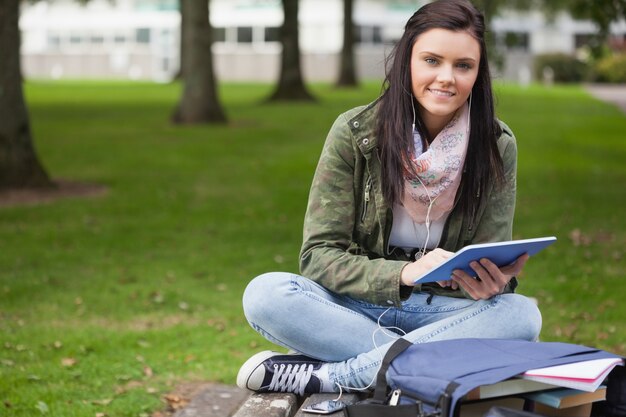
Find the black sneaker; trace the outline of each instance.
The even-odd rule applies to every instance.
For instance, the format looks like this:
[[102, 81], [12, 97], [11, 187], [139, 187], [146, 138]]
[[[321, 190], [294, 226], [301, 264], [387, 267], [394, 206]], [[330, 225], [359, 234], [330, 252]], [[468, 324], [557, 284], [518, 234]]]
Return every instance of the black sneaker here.
[[301, 355], [282, 354], [278, 352], [265, 351], [256, 354], [246, 361], [240, 369], [237, 378], [237, 385], [242, 388], [258, 392], [290, 392], [299, 395], [306, 393], [319, 393], [321, 389], [321, 382], [314, 372], [322, 366], [324, 362]]

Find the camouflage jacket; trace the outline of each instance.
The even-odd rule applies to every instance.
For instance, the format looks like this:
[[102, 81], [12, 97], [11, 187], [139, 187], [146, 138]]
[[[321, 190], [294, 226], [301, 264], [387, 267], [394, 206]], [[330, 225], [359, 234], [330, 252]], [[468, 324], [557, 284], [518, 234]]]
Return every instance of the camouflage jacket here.
[[[312, 183], [303, 227], [303, 243], [300, 255], [300, 273], [334, 292], [375, 304], [397, 306], [414, 291], [421, 288], [401, 287], [400, 282], [401, 269], [411, 260], [401, 248], [390, 248], [388, 243], [392, 224], [392, 210], [383, 197], [381, 186], [381, 170], [375, 128], [377, 102], [353, 109], [339, 116], [333, 125], [326, 139]], [[509, 128], [502, 123], [503, 133], [497, 144], [503, 159], [507, 184], [503, 187], [493, 189], [486, 195], [473, 221], [465, 217], [456, 206], [447, 218], [440, 244], [443, 249], [455, 251], [471, 243], [511, 240], [515, 205], [517, 152], [515, 139]], [[421, 290], [463, 298], [463, 292], [442, 288], [435, 284], [425, 284]]]

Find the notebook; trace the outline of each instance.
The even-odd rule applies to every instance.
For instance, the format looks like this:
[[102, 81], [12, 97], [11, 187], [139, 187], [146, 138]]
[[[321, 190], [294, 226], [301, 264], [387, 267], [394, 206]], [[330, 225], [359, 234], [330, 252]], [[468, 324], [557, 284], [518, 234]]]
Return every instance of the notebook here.
[[521, 377], [525, 379], [591, 392], [596, 390], [615, 366], [623, 365], [623, 360], [620, 358], [606, 358], [572, 363], [568, 364], [528, 370]]

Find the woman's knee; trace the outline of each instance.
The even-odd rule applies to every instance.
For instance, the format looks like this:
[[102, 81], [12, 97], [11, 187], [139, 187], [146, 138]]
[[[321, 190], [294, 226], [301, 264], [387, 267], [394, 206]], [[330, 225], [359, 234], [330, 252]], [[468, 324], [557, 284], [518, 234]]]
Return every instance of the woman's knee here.
[[534, 341], [538, 339], [542, 325], [542, 320], [541, 313], [536, 303], [531, 299], [525, 296], [518, 294], [506, 294], [501, 297], [506, 299], [510, 307], [511, 320], [513, 320], [512, 326], [517, 330], [519, 339]]
[[283, 304], [280, 301], [282, 292], [285, 287], [285, 283], [290, 281], [292, 274], [280, 272], [270, 272], [258, 276], [249, 282], [244, 292], [242, 301], [244, 314], [250, 323], [264, 321], [266, 317], [276, 314], [276, 308]]

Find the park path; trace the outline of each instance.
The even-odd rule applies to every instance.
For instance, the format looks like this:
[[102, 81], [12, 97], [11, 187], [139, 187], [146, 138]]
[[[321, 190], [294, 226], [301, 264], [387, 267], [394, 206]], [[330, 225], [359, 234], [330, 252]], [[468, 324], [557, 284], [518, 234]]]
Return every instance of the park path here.
[[584, 87], [590, 94], [596, 98], [617, 105], [626, 115], [626, 84], [589, 84]]

